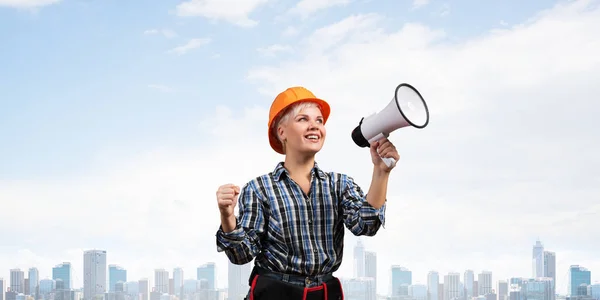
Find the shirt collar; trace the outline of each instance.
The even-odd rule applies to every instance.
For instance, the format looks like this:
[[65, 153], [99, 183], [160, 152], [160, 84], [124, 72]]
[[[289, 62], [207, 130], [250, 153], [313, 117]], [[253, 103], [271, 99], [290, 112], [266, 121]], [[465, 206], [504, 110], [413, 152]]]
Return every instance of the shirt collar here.
[[[289, 176], [289, 173], [285, 167], [283, 162], [279, 162], [275, 168], [273, 172], [274, 179], [277, 181], [281, 180], [283, 175], [285, 174], [285, 176]], [[326, 175], [324, 171], [320, 168], [319, 167], [317, 163], [315, 162], [313, 167], [312, 169], [313, 175], [317, 175], [319, 178], [324, 179], [326, 178]]]

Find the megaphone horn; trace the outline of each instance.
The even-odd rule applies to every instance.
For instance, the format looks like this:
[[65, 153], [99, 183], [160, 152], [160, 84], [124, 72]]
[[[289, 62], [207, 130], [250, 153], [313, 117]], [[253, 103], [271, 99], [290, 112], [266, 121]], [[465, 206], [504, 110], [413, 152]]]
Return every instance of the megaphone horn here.
[[[361, 119], [358, 126], [353, 130], [351, 136], [356, 145], [360, 147], [369, 147], [371, 143], [375, 142], [381, 139], [389, 137], [389, 134], [397, 129], [410, 126], [420, 129], [425, 128], [429, 122], [429, 111], [424, 99], [416, 88], [406, 83], [401, 83], [396, 87], [394, 96], [385, 108], [379, 112]], [[388, 167], [395, 165], [396, 161], [392, 158], [382, 158]]]

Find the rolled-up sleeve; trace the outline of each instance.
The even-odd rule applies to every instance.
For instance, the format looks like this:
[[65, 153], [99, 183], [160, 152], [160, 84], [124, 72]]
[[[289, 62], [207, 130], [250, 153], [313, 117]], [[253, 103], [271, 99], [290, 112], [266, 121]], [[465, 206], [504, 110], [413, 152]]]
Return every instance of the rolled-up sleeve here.
[[385, 225], [385, 214], [387, 199], [383, 206], [377, 209], [367, 202], [366, 196], [360, 187], [355, 182], [352, 177], [344, 175], [339, 179], [341, 180], [342, 194], [342, 201], [343, 217], [345, 225], [354, 235], [358, 236], [363, 235], [370, 236], [374, 236], [380, 228]]
[[225, 252], [230, 261], [234, 264], [240, 265], [250, 262], [261, 251], [261, 245], [260, 241], [265, 229], [265, 224], [263, 211], [264, 211], [262, 202], [254, 191], [251, 185], [246, 184], [241, 190], [238, 199], [239, 214], [236, 218], [236, 226], [234, 230], [227, 233], [223, 231], [222, 226], [220, 226], [216, 234], [217, 252]]

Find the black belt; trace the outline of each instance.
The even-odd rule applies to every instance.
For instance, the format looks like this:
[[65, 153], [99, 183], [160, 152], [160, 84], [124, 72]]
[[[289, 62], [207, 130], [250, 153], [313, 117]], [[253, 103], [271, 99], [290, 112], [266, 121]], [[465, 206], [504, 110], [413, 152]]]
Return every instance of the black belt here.
[[252, 273], [250, 277], [250, 282], [252, 281], [255, 274], [272, 278], [292, 283], [300, 284], [306, 286], [315, 285], [319, 285], [332, 279], [334, 279], [332, 273], [327, 273], [323, 275], [311, 276], [305, 276], [294, 274], [288, 274], [272, 271], [258, 266], [254, 266]]

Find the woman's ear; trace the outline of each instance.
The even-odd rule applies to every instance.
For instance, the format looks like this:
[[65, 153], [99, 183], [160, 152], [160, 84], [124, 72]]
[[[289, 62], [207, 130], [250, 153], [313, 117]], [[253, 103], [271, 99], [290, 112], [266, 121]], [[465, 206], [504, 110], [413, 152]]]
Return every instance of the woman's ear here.
[[285, 133], [284, 126], [285, 125], [281, 124], [277, 127], [277, 134], [279, 138], [281, 141], [285, 141]]

